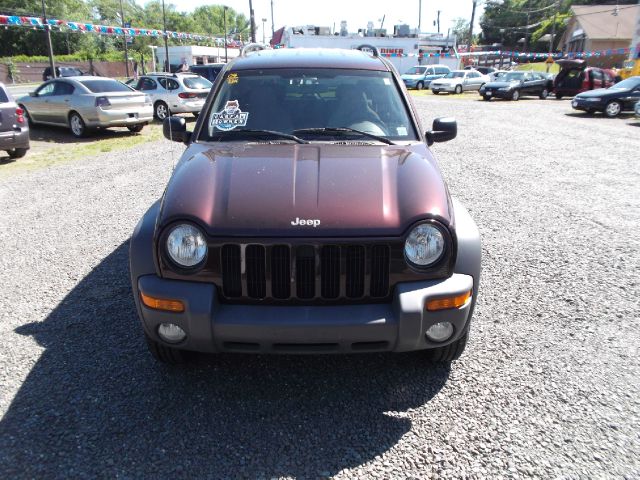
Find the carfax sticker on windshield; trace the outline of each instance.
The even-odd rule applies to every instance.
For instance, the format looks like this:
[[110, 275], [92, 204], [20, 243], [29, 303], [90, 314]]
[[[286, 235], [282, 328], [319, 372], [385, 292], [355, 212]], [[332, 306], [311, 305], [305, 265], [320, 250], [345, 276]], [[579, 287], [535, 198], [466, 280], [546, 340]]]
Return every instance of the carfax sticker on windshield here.
[[214, 112], [211, 114], [209, 126], [210, 134], [212, 134], [214, 128], [224, 131], [229, 131], [239, 127], [246, 126], [249, 114], [249, 112], [241, 112], [238, 100], [231, 100], [226, 102], [226, 104], [223, 110], [219, 112]]
[[234, 84], [238, 83], [239, 79], [238, 74], [236, 73], [232, 73], [228, 75], [227, 79], [227, 83], [230, 84]]

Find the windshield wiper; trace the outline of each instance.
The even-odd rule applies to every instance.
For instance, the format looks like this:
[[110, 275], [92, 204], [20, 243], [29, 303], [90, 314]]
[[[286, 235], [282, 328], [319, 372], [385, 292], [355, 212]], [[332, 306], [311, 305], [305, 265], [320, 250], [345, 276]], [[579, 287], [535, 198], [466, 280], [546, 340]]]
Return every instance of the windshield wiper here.
[[293, 131], [294, 134], [303, 134], [307, 133], [312, 134], [327, 134], [329, 135], [337, 133], [344, 133], [346, 134], [353, 133], [376, 140], [383, 143], [390, 145], [395, 145], [395, 143], [384, 137], [372, 134], [359, 130], [347, 127], [317, 127], [315, 128], [310, 128], [298, 129]]
[[246, 134], [247, 136], [258, 137], [272, 137], [286, 139], [294, 141], [301, 144], [308, 144], [309, 142], [298, 137], [294, 135], [272, 130], [252, 129], [235, 129], [224, 132], [216, 132], [216, 134]]

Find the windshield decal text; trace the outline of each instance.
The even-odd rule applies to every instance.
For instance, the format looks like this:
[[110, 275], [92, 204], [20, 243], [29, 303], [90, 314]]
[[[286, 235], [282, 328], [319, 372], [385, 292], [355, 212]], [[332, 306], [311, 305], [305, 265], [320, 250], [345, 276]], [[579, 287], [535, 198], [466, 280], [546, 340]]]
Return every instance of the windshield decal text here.
[[219, 112], [214, 112], [211, 114], [209, 127], [210, 135], [212, 134], [214, 128], [224, 131], [229, 131], [239, 127], [246, 126], [249, 114], [248, 112], [242, 112], [240, 109], [238, 100], [231, 100], [226, 102], [226, 104], [223, 110]]

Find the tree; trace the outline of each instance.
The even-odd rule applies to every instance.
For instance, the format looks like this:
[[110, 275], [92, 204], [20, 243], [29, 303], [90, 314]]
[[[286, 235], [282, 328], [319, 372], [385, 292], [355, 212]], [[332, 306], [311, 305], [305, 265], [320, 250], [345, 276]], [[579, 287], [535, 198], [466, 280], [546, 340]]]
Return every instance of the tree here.
[[466, 44], [468, 40], [469, 36], [469, 20], [463, 17], [459, 17], [453, 20], [453, 25], [451, 31], [452, 34], [456, 35], [456, 39], [458, 43]]

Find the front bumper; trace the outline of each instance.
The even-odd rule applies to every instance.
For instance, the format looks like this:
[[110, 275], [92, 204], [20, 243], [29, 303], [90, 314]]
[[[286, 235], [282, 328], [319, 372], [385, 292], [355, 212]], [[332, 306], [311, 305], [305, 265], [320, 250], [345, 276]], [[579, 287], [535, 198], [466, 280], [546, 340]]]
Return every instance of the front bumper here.
[[[396, 284], [393, 301], [387, 304], [377, 304], [329, 306], [304, 306], [232, 305], [218, 302], [216, 285], [163, 279], [155, 275], [140, 276], [134, 288], [134, 295], [138, 311], [147, 335], [159, 342], [163, 342], [157, 333], [159, 324], [165, 322], [177, 324], [187, 333], [187, 338], [175, 347], [188, 350], [205, 352], [304, 353], [351, 353], [367, 351], [391, 351], [398, 352], [433, 348], [451, 343], [463, 335], [471, 316], [475, 300], [475, 293], [462, 307], [432, 312], [425, 309], [426, 300], [463, 294], [474, 288], [473, 276], [463, 274], [455, 274], [446, 279]], [[184, 313], [173, 313], [150, 309], [140, 302], [140, 292], [156, 297], [180, 300], [186, 305]], [[454, 327], [454, 334], [448, 341], [440, 343], [431, 342], [425, 336], [426, 331], [432, 324], [448, 320]]]
[[433, 91], [436, 92], [447, 92], [449, 93], [454, 92], [457, 85], [449, 84], [435, 84], [431, 83], [429, 88]]
[[485, 96], [493, 98], [510, 99], [512, 94], [513, 94], [513, 90], [502, 91], [500, 90], [489, 90], [485, 89], [485, 90], [480, 89], [478, 93], [482, 96]]
[[578, 97], [574, 97], [571, 103], [573, 109], [585, 111], [592, 110], [596, 110], [600, 111], [605, 109], [605, 104], [601, 101], [587, 101]]
[[30, 146], [29, 129], [26, 127], [17, 127], [17, 128], [4, 132], [0, 132], [0, 150], [4, 150], [18, 148], [29, 148]]
[[115, 110], [96, 108], [96, 118], [89, 117], [86, 122], [88, 127], [116, 127], [134, 125], [153, 121], [153, 107], [151, 105], [140, 108], [138, 107], [128, 110], [120, 109]]

